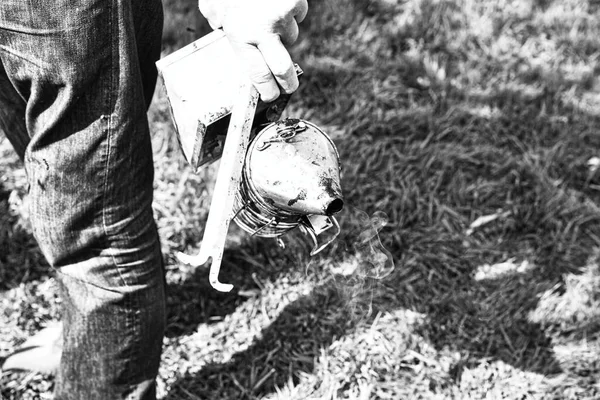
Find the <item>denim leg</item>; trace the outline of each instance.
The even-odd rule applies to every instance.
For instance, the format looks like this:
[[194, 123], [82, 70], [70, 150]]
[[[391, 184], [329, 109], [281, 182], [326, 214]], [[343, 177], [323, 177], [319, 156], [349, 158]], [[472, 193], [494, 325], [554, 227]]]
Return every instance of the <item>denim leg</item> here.
[[152, 213], [153, 165], [146, 111], [157, 78], [153, 62], [159, 57], [162, 25], [162, 6], [159, 0], [1, 0], [0, 5], [0, 126], [24, 158], [30, 189], [31, 207], [30, 212], [34, 234], [48, 262], [56, 269], [63, 299], [64, 344], [60, 370], [56, 380], [55, 399], [153, 399], [165, 322], [164, 277], [158, 237]]

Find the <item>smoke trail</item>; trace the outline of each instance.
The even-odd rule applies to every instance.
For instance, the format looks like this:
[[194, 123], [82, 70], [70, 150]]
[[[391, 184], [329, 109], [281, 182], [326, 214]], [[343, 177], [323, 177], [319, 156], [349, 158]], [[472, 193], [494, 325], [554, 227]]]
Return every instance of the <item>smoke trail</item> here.
[[344, 302], [349, 313], [349, 318], [356, 321], [372, 315], [374, 306], [383, 289], [379, 284], [394, 271], [395, 267], [393, 256], [383, 245], [380, 239], [380, 232], [388, 224], [388, 217], [384, 212], [379, 211], [370, 216], [365, 212], [353, 207], [346, 207], [340, 218], [341, 233], [330, 252], [325, 266], [331, 274], [331, 278], [338, 294]]
[[379, 232], [388, 224], [388, 217], [383, 211], [377, 211], [371, 216], [355, 207], [343, 221], [342, 236], [337, 247], [335, 256], [330, 269], [335, 274], [345, 276], [353, 275], [364, 278], [379, 279], [384, 279], [392, 273], [395, 267], [393, 256], [383, 245], [380, 239]]
[[366, 277], [376, 279], [383, 279], [391, 274], [395, 267], [392, 254], [385, 248], [381, 242], [379, 235], [380, 230], [388, 224], [388, 216], [383, 211], [377, 211], [370, 217], [365, 213], [359, 210], [359, 220], [364, 229], [359, 235], [354, 245], [354, 255], [357, 259], [359, 266], [358, 274], [364, 274]]

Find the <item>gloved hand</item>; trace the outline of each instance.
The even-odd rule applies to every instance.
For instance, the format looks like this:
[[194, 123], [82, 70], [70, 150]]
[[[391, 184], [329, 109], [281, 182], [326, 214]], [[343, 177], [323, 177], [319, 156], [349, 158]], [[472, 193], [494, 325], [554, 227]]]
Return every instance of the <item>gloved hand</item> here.
[[295, 42], [298, 36], [298, 23], [305, 18], [308, 8], [307, 0], [199, 0], [199, 9], [209, 22], [213, 29], [222, 28], [226, 34], [239, 58], [243, 64], [252, 82], [260, 94], [262, 100], [267, 102], [275, 100], [280, 95], [280, 88], [286, 93], [291, 93], [298, 88], [298, 79], [290, 56], [284, 45], [289, 45]]

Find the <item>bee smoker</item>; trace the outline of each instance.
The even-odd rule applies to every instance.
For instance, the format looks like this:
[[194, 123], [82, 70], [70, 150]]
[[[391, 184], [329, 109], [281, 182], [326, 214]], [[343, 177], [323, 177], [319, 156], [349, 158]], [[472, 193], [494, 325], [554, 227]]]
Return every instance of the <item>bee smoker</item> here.
[[[177, 132], [178, 139], [184, 155], [195, 171], [210, 162], [221, 159], [205, 230], [198, 255], [178, 254], [180, 261], [197, 266], [211, 260], [209, 279], [212, 286], [219, 291], [230, 291], [234, 286], [219, 281], [218, 276], [229, 224], [232, 220], [245, 231], [255, 236], [280, 239], [283, 234], [297, 228], [311, 237], [313, 246], [310, 255], [316, 254], [334, 241], [341, 231], [334, 215], [342, 210], [344, 204], [340, 183], [339, 155], [333, 141], [316, 124], [300, 119], [279, 119], [291, 96], [282, 94], [274, 103], [261, 103], [258, 93], [240, 69], [227, 39], [222, 31], [215, 31], [160, 60], [157, 65], [163, 79]], [[319, 244], [319, 235], [330, 229], [334, 231], [324, 243]], [[296, 65], [296, 73], [301, 76], [302, 70]]]
[[[253, 235], [264, 237], [277, 237], [297, 227], [310, 234], [314, 245], [310, 255], [316, 254], [328, 245], [339, 233], [339, 225], [333, 216], [343, 208], [343, 200], [339, 183], [339, 157], [335, 146], [329, 137], [313, 123], [299, 119], [285, 119], [273, 123], [261, 130], [251, 142], [245, 158], [240, 189], [236, 196], [234, 221], [243, 229]], [[322, 245], [318, 244], [317, 235], [333, 225], [336, 231], [331, 240]]]

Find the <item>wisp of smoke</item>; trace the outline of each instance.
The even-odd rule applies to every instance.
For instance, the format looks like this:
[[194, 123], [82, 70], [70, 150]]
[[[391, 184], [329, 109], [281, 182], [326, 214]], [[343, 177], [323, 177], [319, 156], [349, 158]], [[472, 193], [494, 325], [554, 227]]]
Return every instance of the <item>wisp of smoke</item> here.
[[344, 221], [343, 228], [349, 229], [349, 232], [343, 232], [341, 241], [337, 247], [338, 251], [331, 269], [334, 274], [346, 276], [354, 275], [362, 278], [383, 279], [391, 274], [395, 267], [393, 256], [383, 245], [379, 236], [380, 230], [387, 225], [388, 219], [387, 215], [381, 211], [377, 211], [371, 216], [358, 209], [352, 209], [353, 213], [348, 217], [351, 221]]
[[395, 267], [392, 255], [382, 244], [379, 235], [379, 231], [387, 225], [388, 219], [387, 215], [381, 211], [377, 211], [370, 217], [364, 212], [359, 212], [359, 219], [366, 228], [359, 235], [353, 246], [355, 251], [354, 255], [357, 259], [359, 266], [358, 274], [364, 274], [367, 278], [382, 279], [390, 275]]
[[395, 266], [392, 254], [384, 247], [380, 239], [380, 232], [388, 222], [388, 217], [384, 212], [378, 211], [370, 216], [364, 211], [351, 207], [347, 207], [341, 219], [342, 232], [329, 256], [328, 265], [336, 288], [340, 296], [344, 299], [353, 318], [359, 319], [368, 316], [372, 313], [373, 303], [378, 283], [390, 275], [394, 271]]

